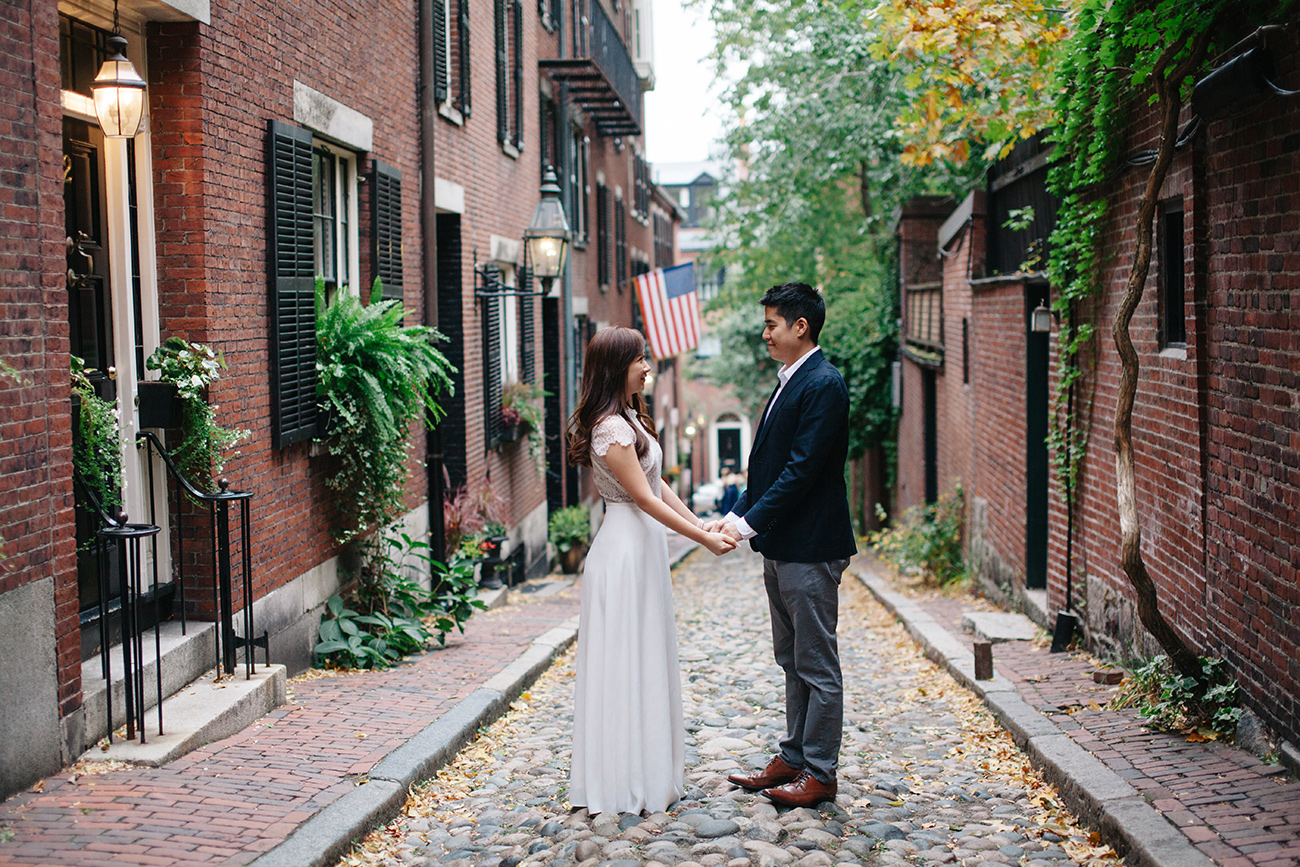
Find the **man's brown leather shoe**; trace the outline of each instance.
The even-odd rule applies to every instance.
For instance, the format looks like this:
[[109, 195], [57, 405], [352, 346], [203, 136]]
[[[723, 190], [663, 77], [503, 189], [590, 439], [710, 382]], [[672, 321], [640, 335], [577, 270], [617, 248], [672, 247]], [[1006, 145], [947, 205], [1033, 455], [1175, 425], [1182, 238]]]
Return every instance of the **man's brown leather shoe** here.
[[789, 767], [778, 755], [772, 759], [762, 772], [748, 775], [734, 774], [728, 776], [728, 781], [734, 784], [750, 790], [758, 790], [793, 782], [801, 772], [797, 769]]
[[812, 807], [824, 801], [833, 801], [837, 793], [837, 784], [833, 781], [829, 784], [821, 783], [806, 770], [801, 770], [793, 782], [777, 787], [765, 789], [762, 793], [777, 804], [792, 807]]

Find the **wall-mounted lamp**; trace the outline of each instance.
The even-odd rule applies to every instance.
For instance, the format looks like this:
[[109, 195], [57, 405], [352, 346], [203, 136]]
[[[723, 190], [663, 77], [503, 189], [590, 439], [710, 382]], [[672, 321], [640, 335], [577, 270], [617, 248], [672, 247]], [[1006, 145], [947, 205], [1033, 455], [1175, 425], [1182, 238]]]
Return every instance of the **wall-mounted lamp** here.
[[684, 430], [684, 434], [688, 437], [693, 437], [696, 435], [697, 431], [696, 427], [692, 424], [688, 424]]
[[1042, 302], [1030, 313], [1030, 331], [1037, 333], [1046, 333], [1051, 331], [1052, 321], [1052, 311], [1047, 307]]
[[121, 36], [116, 0], [114, 10], [113, 34], [107, 41], [112, 54], [102, 65], [91, 85], [97, 117], [104, 135], [110, 138], [131, 139], [138, 133], [143, 114], [146, 84], [125, 54], [127, 40]]
[[540, 190], [541, 198], [523, 235], [527, 257], [531, 262], [533, 274], [542, 281], [545, 294], [549, 294], [553, 280], [563, 273], [569, 245], [572, 236], [560, 199], [561, 192], [554, 169], [548, 166], [545, 172]]

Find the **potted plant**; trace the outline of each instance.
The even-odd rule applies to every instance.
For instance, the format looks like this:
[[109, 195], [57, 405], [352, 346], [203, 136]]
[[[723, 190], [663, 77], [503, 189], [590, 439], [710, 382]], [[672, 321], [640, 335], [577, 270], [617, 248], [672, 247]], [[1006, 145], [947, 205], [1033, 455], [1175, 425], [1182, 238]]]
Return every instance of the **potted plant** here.
[[575, 505], [560, 510], [551, 516], [548, 526], [548, 537], [558, 552], [562, 570], [566, 574], [575, 574], [585, 554], [590, 537], [590, 511], [585, 505]]
[[544, 446], [544, 422], [542, 401], [549, 394], [537, 384], [518, 382], [509, 384], [503, 389], [501, 413], [504, 428], [513, 428], [509, 437], [503, 436], [503, 440], [513, 441], [523, 434], [528, 436], [530, 455], [540, 472], [545, 469]]
[[184, 402], [179, 395], [179, 388], [174, 382], [156, 381], [139, 381], [137, 385], [137, 407], [139, 412], [140, 428], [145, 429], [174, 429], [181, 426], [184, 418]]
[[[180, 469], [197, 488], [212, 490], [214, 478], [224, 470], [228, 450], [250, 435], [250, 431], [221, 427], [216, 422], [216, 407], [209, 404], [205, 391], [227, 366], [223, 356], [208, 346], [189, 342], [179, 337], [171, 337], [155, 350], [145, 362], [146, 369], [159, 371], [161, 384], [141, 383], [142, 391], [142, 427], [174, 427], [176, 424], [146, 424], [143, 403], [149, 385], [169, 384], [174, 386], [182, 406], [180, 422], [182, 437], [173, 454]], [[169, 418], [149, 418], [149, 421], [170, 422]]]
[[519, 409], [511, 405], [503, 405], [500, 413], [501, 427], [501, 442], [515, 442], [521, 434], [520, 430], [522, 417]]

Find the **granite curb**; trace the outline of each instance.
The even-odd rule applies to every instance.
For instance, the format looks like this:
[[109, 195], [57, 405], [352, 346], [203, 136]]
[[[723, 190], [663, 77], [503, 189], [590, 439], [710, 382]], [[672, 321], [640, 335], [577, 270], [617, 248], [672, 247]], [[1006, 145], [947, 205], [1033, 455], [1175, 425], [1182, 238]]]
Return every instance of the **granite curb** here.
[[[252, 862], [252, 867], [328, 867], [336, 862], [354, 842], [397, 815], [405, 803], [411, 786], [432, 776], [474, 738], [478, 730], [496, 720], [578, 637], [577, 615], [538, 637], [518, 657], [445, 714], [379, 761], [367, 777], [354, 789], [307, 820], [277, 846]], [[672, 554], [670, 566], [675, 568], [698, 546], [693, 543]]]
[[336, 862], [354, 841], [397, 815], [405, 802], [411, 786], [433, 775], [473, 739], [477, 731], [500, 717], [514, 700], [523, 693], [577, 637], [578, 617], [573, 617], [535, 639], [521, 655], [446, 713], [377, 763], [369, 775], [355, 788], [314, 815], [277, 846], [251, 863], [256, 867], [326, 867]]
[[995, 671], [993, 680], [975, 680], [973, 651], [915, 603], [890, 588], [884, 580], [867, 570], [856, 570], [857, 578], [901, 623], [930, 659], [944, 667], [956, 680], [980, 697], [1033, 763], [1058, 790], [1084, 823], [1099, 831], [1133, 867], [1213, 867], [1215, 862], [1198, 850], [1178, 827], [1174, 826], [1133, 787], [1022, 698], [1013, 683]]

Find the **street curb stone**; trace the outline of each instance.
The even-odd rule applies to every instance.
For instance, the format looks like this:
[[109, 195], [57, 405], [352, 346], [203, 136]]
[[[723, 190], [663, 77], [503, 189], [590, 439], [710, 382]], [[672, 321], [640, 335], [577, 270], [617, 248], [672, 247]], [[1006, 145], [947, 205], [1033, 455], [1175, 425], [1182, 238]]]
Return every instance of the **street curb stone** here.
[[[310, 818], [278, 845], [251, 863], [251, 867], [327, 867], [334, 864], [354, 841], [393, 818], [404, 805], [411, 785], [430, 777], [453, 758], [484, 727], [497, 719], [577, 638], [579, 617], [575, 616], [537, 637], [517, 658], [445, 714], [379, 761], [363, 783]], [[698, 545], [691, 543], [670, 558], [670, 568], [676, 568]]]
[[473, 739], [478, 730], [501, 716], [513, 701], [577, 638], [577, 616], [539, 636], [512, 663], [404, 744], [396, 748], [376, 764], [366, 781], [317, 813], [272, 850], [252, 862], [253, 867], [326, 867], [335, 863], [357, 839], [396, 816], [405, 803], [411, 786], [433, 775]]
[[1062, 731], [1055, 723], [1026, 703], [1010, 681], [997, 673], [991, 681], [976, 681], [972, 651], [914, 602], [890, 588], [882, 579], [868, 571], [857, 571], [856, 576], [887, 610], [898, 618], [929, 659], [943, 666], [952, 676], [982, 699], [997, 719], [1085, 823], [1101, 831], [1132, 867], [1213, 867], [1214, 862], [1191, 844], [1186, 836], [1152, 807], [1131, 785]]

